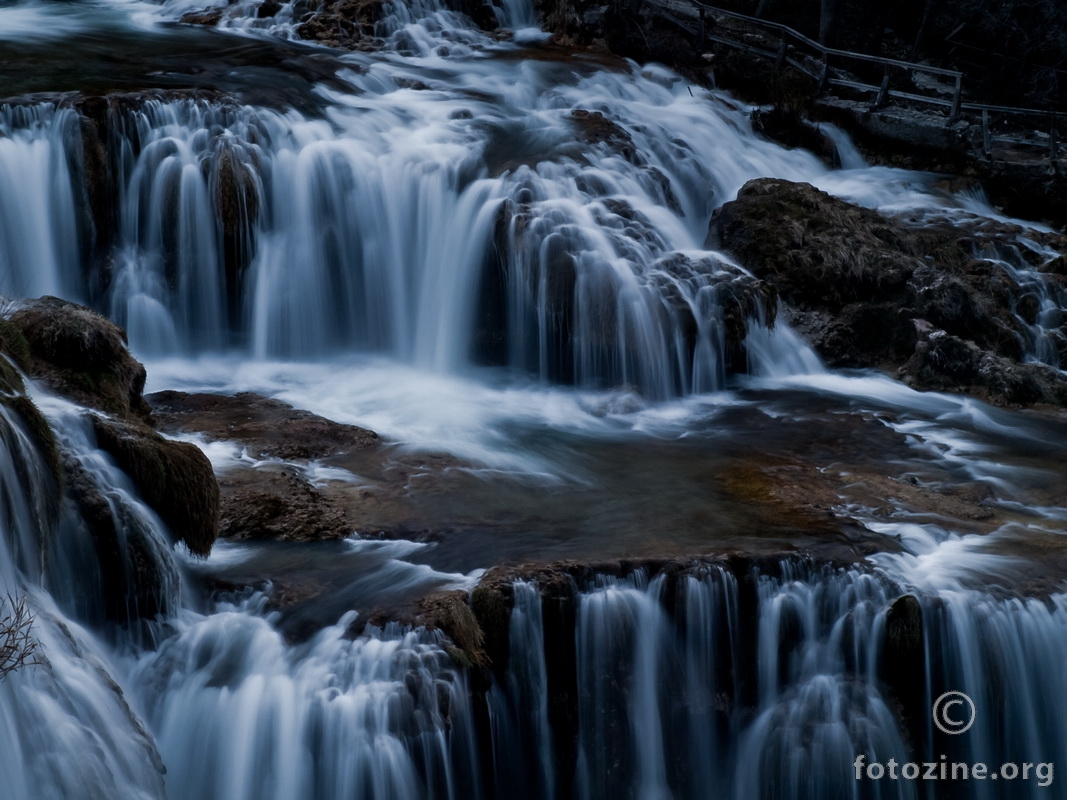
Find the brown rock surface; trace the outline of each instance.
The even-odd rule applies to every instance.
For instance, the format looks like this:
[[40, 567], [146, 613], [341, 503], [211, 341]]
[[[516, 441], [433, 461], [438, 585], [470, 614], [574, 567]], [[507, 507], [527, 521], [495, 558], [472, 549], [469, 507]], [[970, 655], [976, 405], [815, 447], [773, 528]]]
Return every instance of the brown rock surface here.
[[46, 296], [29, 302], [12, 314], [8, 326], [13, 338], [20, 334], [25, 343], [19, 342], [11, 352], [28, 374], [42, 381], [54, 391], [77, 402], [121, 417], [145, 419], [149, 410], [141, 397], [147, 373], [128, 351], [125, 331], [92, 310], [58, 298]]
[[[1032, 289], [1015, 281], [1007, 270], [975, 254], [985, 248], [1012, 247], [1023, 229], [979, 221], [900, 220], [849, 204], [807, 185], [774, 179], [758, 179], [745, 184], [735, 201], [723, 205], [710, 222], [708, 244], [730, 252], [747, 268], [773, 288], [788, 306], [787, 318], [831, 367], [873, 367], [897, 372], [916, 388], [973, 393], [992, 403], [1022, 405], [1038, 403], [1062, 405], [1067, 397], [1067, 378], [1059, 371], [1024, 363], [1025, 345], [1037, 308]], [[1059, 237], [1045, 235], [1051, 245], [1065, 245]], [[1067, 341], [1066, 325], [1055, 334]]]

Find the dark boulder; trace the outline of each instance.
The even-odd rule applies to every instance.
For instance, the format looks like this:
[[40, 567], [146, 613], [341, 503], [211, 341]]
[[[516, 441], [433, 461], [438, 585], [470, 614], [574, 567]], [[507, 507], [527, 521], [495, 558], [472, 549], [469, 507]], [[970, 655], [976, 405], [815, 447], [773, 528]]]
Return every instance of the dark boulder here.
[[141, 497], [161, 518], [177, 541], [183, 541], [195, 555], [208, 555], [217, 536], [219, 528], [219, 489], [210, 462], [196, 445], [166, 439], [147, 426], [137, 422], [125, 422], [93, 415], [92, 420], [98, 446], [109, 454], [134, 483]]
[[926, 717], [925, 698], [926, 653], [923, 626], [923, 614], [921, 605], [914, 595], [902, 595], [887, 610], [882, 645], [882, 657], [879, 667], [879, 676], [888, 687], [891, 696], [898, 706], [901, 717], [913, 743], [923, 742]]
[[99, 314], [85, 307], [54, 297], [42, 297], [23, 306], [10, 317], [10, 325], [17, 329], [26, 343], [17, 342], [12, 354], [23, 359], [18, 363], [29, 375], [40, 380], [54, 391], [79, 403], [120, 417], [147, 419], [149, 410], [142, 397], [146, 376], [145, 368], [128, 352], [125, 331]]
[[1037, 304], [1033, 286], [1015, 281], [1008, 270], [975, 254], [1013, 244], [1023, 229], [982, 223], [898, 219], [850, 204], [807, 185], [774, 179], [758, 179], [743, 186], [736, 200], [726, 204], [714, 215], [709, 226], [708, 245], [730, 252], [787, 304], [787, 318], [831, 367], [873, 367], [900, 374], [915, 388], [974, 393], [991, 402], [1004, 404], [1063, 403], [1057, 371], [1023, 363]]
[[809, 185], [773, 179], [758, 179], [745, 184], [735, 201], [726, 204], [712, 217], [707, 244], [727, 250], [758, 277], [774, 282], [782, 297], [795, 304], [838, 310], [851, 302], [877, 300], [888, 294], [904, 292], [907, 281], [922, 263], [923, 249], [920, 242], [908, 235], [902, 226], [876, 212], [848, 204]]
[[1060, 371], [1044, 365], [1019, 363], [981, 348], [972, 341], [965, 340], [940, 330], [933, 330], [922, 336], [912, 356], [901, 368], [899, 374], [907, 383], [918, 388], [948, 391], [963, 391], [989, 401], [1023, 405], [1041, 404], [1067, 406], [1067, 377]]

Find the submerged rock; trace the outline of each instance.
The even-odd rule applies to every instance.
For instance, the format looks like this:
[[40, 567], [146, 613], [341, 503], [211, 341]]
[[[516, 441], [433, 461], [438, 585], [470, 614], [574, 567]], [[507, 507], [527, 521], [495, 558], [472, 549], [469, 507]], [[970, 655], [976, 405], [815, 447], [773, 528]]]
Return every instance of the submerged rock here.
[[249, 392], [241, 392], [234, 395], [190, 394], [174, 391], [164, 391], [149, 395], [145, 398], [152, 408], [153, 417], [160, 429], [170, 433], [198, 433], [210, 441], [237, 441], [246, 446], [250, 454], [258, 458], [299, 459], [322, 458], [339, 452], [362, 449], [379, 445], [380, 437], [371, 430], [335, 422], [307, 411], [296, 409], [283, 402]]

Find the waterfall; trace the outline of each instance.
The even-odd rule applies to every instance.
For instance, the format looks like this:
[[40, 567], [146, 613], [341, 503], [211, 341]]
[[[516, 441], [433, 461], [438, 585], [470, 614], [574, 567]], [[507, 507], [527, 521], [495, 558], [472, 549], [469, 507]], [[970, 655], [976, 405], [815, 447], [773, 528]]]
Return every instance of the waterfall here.
[[[64, 613], [45, 589], [48, 562], [65, 543], [49, 539], [53, 529], [45, 509], [55, 501], [55, 484], [22, 421], [4, 406], [0, 406], [0, 596], [5, 602], [0, 617], [8, 613], [7, 599], [25, 597], [34, 621], [29, 633], [37, 644], [35, 665], [25, 665], [0, 680], [0, 761], [5, 797], [59, 800], [75, 797], [120, 797], [148, 800], [163, 797], [162, 766], [151, 737], [131, 710], [114, 676], [108, 653], [95, 636]], [[80, 581], [78, 572], [63, 577]]]
[[34, 106], [0, 105], [0, 197], [4, 198], [0, 215], [0, 296], [13, 298], [49, 294], [80, 298], [82, 282], [79, 272], [78, 231], [73, 182], [70, 165], [72, 159], [77, 159], [77, 116], [71, 109], [57, 110], [52, 103]]
[[[485, 519], [446, 528], [442, 541], [302, 543], [266, 554], [225, 542], [203, 561], [180, 549], [130, 480], [96, 444], [91, 411], [29, 386], [0, 393], [0, 614], [25, 599], [38, 660], [0, 678], [0, 794], [13, 800], [348, 800], [697, 800], [1034, 800], [1052, 795], [1044, 778], [925, 782], [857, 777], [856, 762], [1066, 763], [1067, 595], [1028, 579], [1007, 532], [1050, 554], [1064, 521], [1048, 420], [825, 369], [759, 280], [706, 241], [709, 219], [753, 177], [810, 182], [853, 203], [945, 224], [1001, 219], [977, 197], [948, 199], [929, 192], [929, 177], [868, 166], [840, 129], [826, 128], [844, 171], [756, 137], [743, 104], [664, 68], [541, 44], [532, 2], [504, 0], [480, 10], [516, 32], [486, 32], [448, 0], [395, 0], [334, 8], [304, 0], [88, 0], [60, 3], [18, 0], [0, 6], [0, 40], [17, 72], [0, 106], [0, 319], [11, 298], [49, 293], [91, 305], [127, 329], [134, 353], [153, 358], [151, 380], [228, 393], [251, 388], [383, 433], [394, 455], [408, 447], [447, 453], [405, 473], [403, 490], [463, 473], [464, 489], [438, 508], [486, 502]], [[870, 470], [920, 495], [958, 482], [982, 501], [954, 495], [976, 531], [988, 506], [1011, 520], [984, 538], [899, 502], [847, 511], [866, 539], [823, 542], [856, 562], [827, 564], [748, 555], [537, 568], [554, 579], [509, 579], [483, 628], [489, 661], [419, 622], [423, 608], [382, 609], [380, 596], [471, 587], [493, 560], [569, 558], [593, 541], [645, 553], [670, 524], [686, 529], [663, 549], [747, 548], [749, 488], [720, 485], [728, 467], [762, 469], [764, 454], [775, 469]], [[1011, 286], [1020, 359], [1063, 369], [1065, 289], [1044, 273], [1062, 254], [1019, 233], [1016, 245], [974, 250], [974, 263]], [[843, 438], [890, 448], [849, 461], [836, 439], [792, 465], [795, 431], [841, 420]], [[929, 713], [935, 698], [955, 690], [973, 699], [979, 723], [962, 737], [939, 733]], [[348, 52], [299, 39], [314, 14], [349, 13]], [[283, 561], [314, 587], [273, 585], [256, 571]], [[355, 492], [374, 482], [324, 460], [307, 473], [344, 477]], [[1030, 598], [992, 586], [1010, 566]], [[688, 503], [689, 485], [741, 508]], [[227, 558], [264, 580], [226, 582]], [[242, 444], [219, 441], [220, 463], [237, 461]], [[25, 77], [38, 58], [65, 74]], [[214, 26], [179, 23], [185, 13], [205, 11]], [[719, 394], [739, 372], [752, 376], [737, 393]], [[646, 472], [626, 472], [633, 454], [650, 456]], [[894, 551], [859, 557], [881, 535]], [[893, 474], [869, 466], [884, 455]]]
[[[759, 570], [737, 573], [717, 565], [703, 565], [676, 577], [648, 578], [642, 570], [626, 578], [600, 577], [576, 590], [575, 659], [568, 664], [577, 687], [578, 761], [573, 797], [696, 798], [712, 795], [738, 798], [1005, 798], [1045, 796], [1048, 779], [1003, 785], [988, 781], [926, 783], [904, 780], [856, 781], [854, 762], [860, 753], [870, 762], [948, 762], [988, 763], [994, 770], [1009, 761], [1054, 762], [1063, 756], [1063, 716], [1058, 702], [1067, 607], [1061, 594], [1048, 601], [997, 600], [976, 591], [920, 595], [926, 645], [925, 675], [898, 675], [887, 669], [886, 619], [902, 589], [877, 574], [784, 562], [774, 575]], [[494, 750], [540, 757], [543, 750], [517, 746], [543, 708], [566, 701], [566, 694], [544, 697], [545, 632], [530, 629], [531, 583], [514, 585], [517, 619], [512, 619], [508, 684], [494, 687], [498, 703], [524, 701], [528, 716], [524, 726], [494, 728]], [[949, 689], [970, 694], [984, 723], [976, 736], [933, 736], [928, 714], [933, 699]], [[916, 680], [923, 687], [917, 729], [903, 721], [899, 681]], [[557, 743], [552, 762], [558, 770], [569, 756]]]
[[260, 612], [262, 597], [254, 597], [237, 606], [224, 604], [207, 617], [187, 613], [175, 622], [178, 631], [156, 651], [142, 655], [132, 667], [128, 681], [135, 687], [168, 769], [167, 786], [170, 797], [209, 800], [261, 800], [291, 798], [447, 798], [469, 796], [462, 788], [471, 785], [474, 753], [472, 723], [466, 683], [432, 634], [369, 629], [355, 639], [347, 634], [356, 614], [351, 611], [306, 643], [292, 648]]
[[[761, 369], [768, 347], [754, 343], [745, 361], [734, 354], [746, 328], [723, 320], [750, 314], [759, 332], [766, 312], [755, 281], [722, 255], [701, 249], [710, 211], [750, 178], [770, 172], [800, 179], [822, 175], [825, 170], [807, 153], [785, 151], [753, 138], [742, 110], [692, 91], [664, 72], [614, 74], [592, 70], [546, 92], [558, 76], [552, 63], [525, 65], [515, 82], [485, 59], [447, 61], [424, 55], [460, 85], [407, 89], [421, 72], [385, 61], [346, 76], [354, 95], [331, 94], [325, 119], [214, 100], [129, 99], [90, 112], [50, 106], [6, 106], [0, 121], [0, 177], [32, 163], [35, 174], [9, 180], [52, 187], [28, 206], [0, 200], [0, 224], [13, 231], [5, 257], [19, 293], [51, 292], [91, 302], [127, 328], [135, 351], [148, 354], [198, 353], [236, 349], [256, 357], [316, 358], [337, 351], [379, 352], [420, 367], [454, 374], [479, 363], [512, 367], [547, 381], [593, 388], [630, 386], [655, 399], [720, 389], [729, 370]], [[101, 183], [101, 168], [114, 185], [112, 201]], [[477, 79], [481, 98], [462, 86]], [[785, 332], [777, 349], [795, 347]], [[395, 31], [424, 28], [410, 20]], [[409, 9], [413, 20], [433, 9]]]

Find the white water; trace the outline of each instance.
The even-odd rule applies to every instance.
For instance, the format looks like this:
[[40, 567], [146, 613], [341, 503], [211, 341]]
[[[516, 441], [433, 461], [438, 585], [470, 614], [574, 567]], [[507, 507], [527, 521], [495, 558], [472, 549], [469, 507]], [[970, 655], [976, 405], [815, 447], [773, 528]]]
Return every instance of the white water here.
[[[947, 592], [922, 600], [927, 656], [925, 675], [914, 676], [923, 687], [922, 710], [947, 689], [967, 692], [975, 701], [983, 734], [936, 742], [926, 734], [928, 748], [912, 749], [900, 728], [890, 693], [880, 668], [886, 612], [901, 590], [876, 575], [818, 570], [782, 563], [782, 577], [736, 575], [720, 567], [700, 567], [671, 584], [637, 573], [626, 579], [600, 578], [577, 595], [576, 668], [579, 710], [578, 797], [696, 798], [700, 797], [761, 798], [1024, 798], [1049, 796], [1048, 778], [1009, 785], [955, 782], [938, 786], [902, 780], [857, 786], [853, 763], [858, 753], [871, 762], [937, 761], [942, 752], [952, 761], [985, 762], [998, 767], [1006, 758], [1050, 763], [1063, 758], [1060, 660], [1067, 609], [1060, 594], [1048, 603], [980, 599], [971, 593]], [[497, 750], [518, 748], [518, 736], [533, 727], [542, 679], [536, 671], [505, 697], [513, 702], [531, 690], [529, 719], [495, 730]], [[513, 646], [511, 674], [520, 675], [543, 659], [543, 645], [525, 618], [512, 624]], [[737, 581], [755, 580], [756, 608], [748, 607]], [[670, 584], [677, 610], [669, 615], [664, 590]], [[527, 650], [521, 664], [515, 665], [516, 640]], [[755, 630], [746, 630], [745, 614], [755, 614]], [[515, 585], [517, 598], [530, 592], [530, 584]]]

